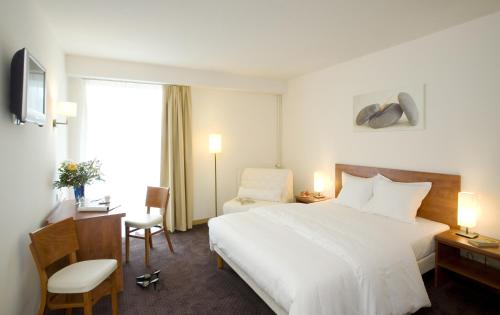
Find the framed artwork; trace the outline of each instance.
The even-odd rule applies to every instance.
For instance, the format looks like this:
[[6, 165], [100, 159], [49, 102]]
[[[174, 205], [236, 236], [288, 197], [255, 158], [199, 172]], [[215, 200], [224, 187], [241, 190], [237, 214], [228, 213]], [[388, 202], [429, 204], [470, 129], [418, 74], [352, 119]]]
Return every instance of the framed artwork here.
[[420, 130], [424, 129], [425, 113], [424, 99], [425, 97], [425, 85], [418, 85], [410, 86], [355, 95], [353, 98], [353, 128], [357, 131], [375, 131]]

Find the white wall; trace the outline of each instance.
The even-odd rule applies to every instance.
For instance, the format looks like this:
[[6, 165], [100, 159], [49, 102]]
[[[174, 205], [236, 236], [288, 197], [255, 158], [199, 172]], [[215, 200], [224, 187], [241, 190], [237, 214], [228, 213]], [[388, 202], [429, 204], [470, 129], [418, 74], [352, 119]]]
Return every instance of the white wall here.
[[85, 115], [84, 105], [86, 101], [85, 97], [84, 80], [79, 78], [69, 77], [67, 79], [67, 87], [68, 99], [72, 102], [77, 102], [77, 116], [72, 118], [68, 118], [68, 129], [67, 127], [68, 135], [68, 159], [74, 161], [79, 161], [84, 149], [83, 146], [82, 136], [80, 133], [84, 125]]
[[[192, 85], [193, 113], [192, 111], [193, 138], [194, 212], [193, 216], [195, 220], [205, 219], [215, 215], [214, 194], [213, 156], [208, 153], [208, 134], [217, 132], [222, 134], [223, 151], [218, 157], [218, 202], [219, 213], [222, 213], [222, 204], [237, 195], [239, 173], [246, 167], [273, 167], [277, 161], [276, 118], [276, 95], [284, 93], [286, 89], [286, 81], [267, 79], [209, 71], [178, 68], [168, 66], [68, 55], [65, 60], [68, 76], [68, 91], [70, 100], [80, 103], [85, 101], [82, 82], [82, 78], [107, 79], [165, 84]], [[77, 119], [71, 119], [69, 128], [70, 132], [69, 157], [78, 160], [80, 132]]]
[[213, 71], [199, 70], [160, 65], [115, 60], [71, 55], [66, 56], [66, 66], [68, 75], [72, 77], [85, 78], [100, 78], [166, 84], [172, 84], [230, 89], [252, 92], [261, 92], [277, 94], [282, 94], [286, 89], [286, 82], [282, 80], [269, 79], [250, 76], [245, 76]]
[[210, 133], [220, 133], [222, 137], [222, 152], [217, 156], [218, 178], [218, 204], [219, 214], [221, 214], [223, 202], [235, 197], [237, 193], [239, 176], [244, 167], [272, 167], [277, 163], [276, 128], [276, 95], [243, 92], [204, 88], [192, 88], [192, 107], [193, 166], [194, 184], [194, 219], [204, 219], [215, 215], [214, 196], [214, 156], [208, 152], [208, 137]]
[[[192, 87], [192, 118], [194, 194], [193, 198], [194, 208], [193, 216], [195, 220], [205, 219], [214, 216], [214, 157], [208, 151], [208, 134], [213, 133], [220, 133], [222, 137], [222, 153], [218, 155], [218, 199], [220, 214], [224, 202], [236, 196], [237, 192], [239, 175], [244, 167], [272, 167], [278, 162], [276, 129], [276, 113], [277, 96], [265, 93], [248, 92], [214, 88]], [[79, 119], [70, 119], [69, 134], [69, 158], [79, 160], [79, 148], [80, 138]], [[81, 104], [85, 101], [83, 80], [78, 78], [68, 78], [68, 93], [71, 100]]]
[[[312, 187], [313, 170], [320, 170], [333, 174], [334, 163], [344, 163], [460, 174], [462, 178], [462, 190], [480, 192], [482, 208], [477, 231], [500, 238], [500, 108], [498, 91], [500, 82], [500, 12], [438, 33], [291, 80], [289, 84], [284, 107], [284, 166], [294, 169], [296, 191]], [[359, 93], [400, 86], [408, 83], [426, 83], [426, 130], [409, 132], [354, 132], [352, 125], [352, 97]]]
[[[28, 247], [29, 241], [28, 233], [40, 227], [45, 217], [55, 204], [55, 195], [51, 185], [54, 178], [56, 162], [66, 157], [66, 134], [64, 128], [53, 129], [51, 125], [51, 109], [56, 100], [64, 100], [66, 94], [64, 57], [46, 23], [40, 15], [37, 5], [34, 1], [18, 0], [2, 0], [0, 6], [0, 142], [1, 146], [0, 163], [0, 203], [2, 240], [0, 244], [0, 274], [3, 278], [0, 282], [0, 314], [34, 314], [39, 302], [39, 282], [35, 266]], [[9, 92], [10, 62], [14, 52], [26, 46], [34, 56], [43, 64], [47, 71], [48, 104], [49, 110], [47, 125], [42, 128], [30, 124], [19, 126], [13, 124], [8, 110], [9, 102]]]

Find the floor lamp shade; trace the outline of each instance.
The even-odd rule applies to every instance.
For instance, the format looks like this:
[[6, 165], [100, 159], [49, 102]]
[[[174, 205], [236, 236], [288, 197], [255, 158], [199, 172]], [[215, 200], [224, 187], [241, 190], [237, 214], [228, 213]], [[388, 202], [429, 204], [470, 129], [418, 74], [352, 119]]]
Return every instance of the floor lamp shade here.
[[222, 146], [221, 139], [221, 135], [219, 134], [210, 134], [209, 137], [209, 153], [216, 154], [221, 152]]

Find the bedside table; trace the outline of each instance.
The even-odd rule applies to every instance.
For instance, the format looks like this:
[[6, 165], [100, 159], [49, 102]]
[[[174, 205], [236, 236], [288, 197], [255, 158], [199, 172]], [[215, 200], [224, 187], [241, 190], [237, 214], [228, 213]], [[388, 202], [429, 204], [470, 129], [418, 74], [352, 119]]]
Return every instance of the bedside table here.
[[468, 243], [468, 239], [454, 234], [458, 231], [453, 229], [439, 234], [435, 236], [436, 245], [435, 256], [436, 260], [435, 273], [435, 287], [439, 286], [445, 275], [445, 270], [453, 272], [474, 280], [500, 291], [500, 270], [487, 265], [461, 256], [459, 251], [463, 250], [485, 256], [485, 259], [500, 261], [500, 248], [482, 248], [474, 246]]
[[297, 204], [298, 203], [303, 203], [307, 204], [312, 203], [323, 201], [331, 199], [331, 198], [325, 196], [320, 198], [315, 197], [311, 195], [309, 196], [302, 196], [298, 195], [300, 196], [295, 196]]

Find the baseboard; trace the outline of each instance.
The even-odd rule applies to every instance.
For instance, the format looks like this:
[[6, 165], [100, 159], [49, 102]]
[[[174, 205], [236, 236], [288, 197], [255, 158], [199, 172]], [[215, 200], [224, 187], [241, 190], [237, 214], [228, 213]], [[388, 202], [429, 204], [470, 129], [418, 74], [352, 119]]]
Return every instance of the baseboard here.
[[203, 218], [205, 219], [201, 219], [193, 220], [192, 225], [199, 225], [206, 224], [210, 218]]

